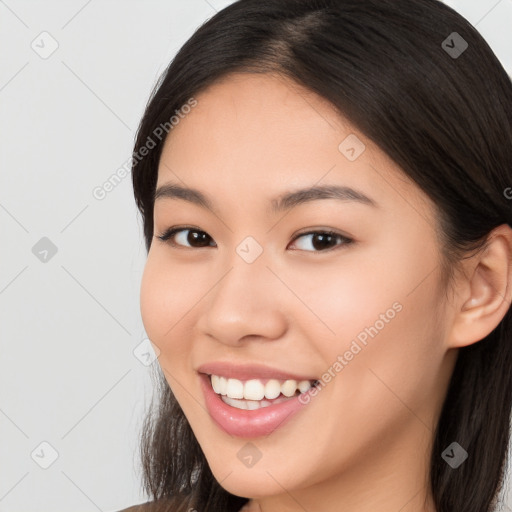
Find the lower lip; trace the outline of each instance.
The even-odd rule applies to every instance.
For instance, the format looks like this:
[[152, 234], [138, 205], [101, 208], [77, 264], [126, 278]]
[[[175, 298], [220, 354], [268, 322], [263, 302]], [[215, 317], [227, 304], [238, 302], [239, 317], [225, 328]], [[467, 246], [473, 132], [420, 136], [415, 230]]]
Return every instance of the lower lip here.
[[269, 435], [283, 425], [308, 404], [313, 395], [309, 396], [305, 404], [299, 401], [299, 397], [309, 394], [313, 388], [308, 391], [283, 402], [254, 410], [237, 409], [223, 402], [219, 395], [213, 391], [209, 375], [200, 373], [201, 385], [206, 401], [206, 406], [211, 417], [218, 425], [222, 429], [230, 435], [245, 438], [251, 438]]

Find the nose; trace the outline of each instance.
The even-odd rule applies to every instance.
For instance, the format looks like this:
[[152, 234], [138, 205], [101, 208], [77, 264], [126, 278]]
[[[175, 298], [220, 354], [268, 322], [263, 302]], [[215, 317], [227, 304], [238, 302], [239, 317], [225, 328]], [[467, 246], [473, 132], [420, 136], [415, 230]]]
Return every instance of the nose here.
[[221, 276], [218, 282], [201, 302], [202, 308], [197, 324], [200, 333], [211, 337], [222, 343], [234, 346], [240, 345], [249, 340], [260, 339], [272, 340], [282, 337], [287, 328], [287, 324], [285, 312], [286, 288], [283, 284], [267, 266], [268, 261], [262, 257], [249, 264], [237, 255], [230, 262], [230, 266]]

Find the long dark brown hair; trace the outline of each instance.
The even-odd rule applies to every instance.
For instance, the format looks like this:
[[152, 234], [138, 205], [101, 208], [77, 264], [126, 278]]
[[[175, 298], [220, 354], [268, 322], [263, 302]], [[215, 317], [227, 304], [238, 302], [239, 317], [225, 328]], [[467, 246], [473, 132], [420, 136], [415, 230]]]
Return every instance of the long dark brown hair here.
[[[445, 271], [449, 279], [465, 254], [483, 247], [491, 230], [502, 224], [512, 225], [512, 81], [487, 43], [467, 20], [438, 0], [238, 0], [207, 20], [180, 49], [153, 89], [136, 136], [132, 174], [135, 199], [143, 221], [145, 243], [148, 252], [153, 239], [153, 207], [159, 160], [165, 138], [153, 136], [189, 99], [231, 72], [276, 73], [291, 79], [328, 100], [334, 108], [384, 151], [437, 205]], [[512, 308], [500, 323], [484, 340], [460, 349], [436, 430], [430, 464], [430, 484], [437, 512], [490, 512], [496, 505], [503, 483], [508, 448], [512, 394]], [[160, 368], [157, 373], [158, 396], [145, 417], [142, 429], [141, 453], [144, 491], [160, 505], [159, 510], [215, 512], [237, 511], [249, 500], [227, 493], [214, 478], [197, 441]], [[454, 470], [440, 455], [455, 440], [470, 454], [466, 461]], [[156, 144], [142, 158], [141, 151], [151, 137]]]

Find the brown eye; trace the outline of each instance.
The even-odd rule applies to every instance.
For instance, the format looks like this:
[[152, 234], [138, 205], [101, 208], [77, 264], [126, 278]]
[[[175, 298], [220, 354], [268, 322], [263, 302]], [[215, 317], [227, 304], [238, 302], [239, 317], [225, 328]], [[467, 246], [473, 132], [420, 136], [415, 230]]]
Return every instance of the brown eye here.
[[185, 244], [189, 244], [189, 248], [206, 247], [210, 245], [208, 241], [212, 239], [208, 234], [203, 231], [190, 227], [179, 227], [175, 228], [171, 228], [161, 235], [157, 237], [164, 242], [168, 242], [173, 246], [188, 246]]
[[[170, 228], [161, 235], [157, 236], [158, 239], [169, 244], [174, 247], [197, 248], [201, 248], [215, 245], [211, 237], [205, 232], [193, 227], [181, 227]], [[333, 231], [313, 231], [301, 234], [294, 239], [293, 243], [302, 238], [310, 237], [308, 243], [304, 244], [307, 247], [312, 247], [313, 251], [303, 247], [298, 249], [310, 252], [326, 252], [333, 249], [338, 246], [345, 246], [355, 242], [351, 239]]]
[[[331, 231], [311, 231], [313, 232], [304, 233], [295, 238], [294, 242], [304, 237], [309, 237], [309, 241], [305, 245], [313, 248], [313, 251], [308, 252], [325, 252], [332, 249], [337, 246], [342, 245], [348, 245], [354, 242], [353, 240], [338, 233]], [[303, 248], [300, 250], [309, 250]]]

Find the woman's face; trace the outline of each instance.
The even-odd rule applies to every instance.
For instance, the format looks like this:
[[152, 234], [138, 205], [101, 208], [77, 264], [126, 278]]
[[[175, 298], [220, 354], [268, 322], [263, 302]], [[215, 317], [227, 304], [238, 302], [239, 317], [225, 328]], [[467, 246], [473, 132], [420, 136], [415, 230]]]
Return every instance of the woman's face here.
[[[455, 360], [447, 349], [449, 310], [441, 280], [440, 254], [432, 203], [379, 148], [333, 111], [326, 101], [285, 79], [264, 75], [234, 74], [196, 97], [197, 105], [169, 132], [160, 161], [157, 188], [173, 185], [196, 189], [210, 203], [206, 206], [164, 190], [155, 201], [153, 239], [142, 280], [141, 311], [146, 333], [160, 352], [158, 363], [186, 416], [217, 480], [231, 493], [248, 497], [298, 495], [307, 489], [352, 486], [371, 478], [376, 486], [385, 470], [390, 481], [398, 473], [403, 486], [420, 488], [427, 459], [433, 430]], [[315, 390], [300, 395], [290, 380], [319, 380]], [[304, 193], [280, 202], [286, 194], [313, 187], [349, 187], [312, 194]], [[245, 393], [251, 397], [268, 396], [267, 408], [255, 399], [246, 411], [239, 395]], [[216, 389], [232, 396], [227, 405], [213, 389], [208, 373], [227, 379], [215, 379]], [[183, 228], [166, 241], [156, 238], [175, 225]]]

